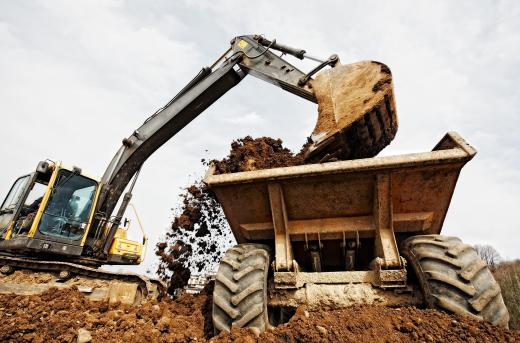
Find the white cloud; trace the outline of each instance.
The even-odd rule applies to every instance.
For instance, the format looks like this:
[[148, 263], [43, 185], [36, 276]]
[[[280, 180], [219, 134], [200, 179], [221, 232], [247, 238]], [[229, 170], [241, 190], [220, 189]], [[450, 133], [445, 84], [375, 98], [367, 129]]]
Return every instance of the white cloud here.
[[226, 115], [220, 118], [221, 121], [225, 123], [243, 126], [253, 125], [257, 125], [263, 122], [264, 121], [260, 115], [258, 115], [255, 111], [239, 115], [234, 114], [230, 116], [231, 115]]
[[[513, 1], [456, 2], [444, 1], [418, 3], [413, 1], [363, 2], [328, 1], [324, 2], [270, 1], [255, 3], [254, 8], [235, 1], [134, 2], [122, 1], [21, 1], [0, 3], [0, 110], [2, 141], [0, 149], [4, 163], [0, 172], [0, 193], [5, 192], [16, 176], [34, 168], [37, 161], [46, 158], [60, 159], [100, 175], [123, 138], [133, 131], [147, 116], [165, 103], [205, 65], [211, 64], [227, 47], [230, 38], [238, 34], [262, 33], [283, 43], [304, 48], [314, 55], [326, 57], [337, 52], [344, 63], [367, 59], [384, 61], [393, 69], [400, 126], [397, 138], [384, 154], [429, 150], [449, 130], [457, 130], [480, 151], [462, 172], [446, 223], [446, 232], [456, 234], [471, 242], [488, 242], [510, 257], [520, 257], [514, 243], [518, 239], [515, 208], [520, 202], [519, 177], [520, 119], [520, 92], [517, 84], [520, 80], [520, 5]], [[249, 76], [176, 136], [146, 162], [133, 196], [153, 245], [169, 226], [170, 209], [175, 203], [180, 189], [201, 172], [200, 158], [225, 156], [231, 139], [246, 135], [281, 137], [296, 151], [313, 128], [316, 117], [315, 105]], [[304, 61], [301, 68], [307, 70], [314, 64]]]

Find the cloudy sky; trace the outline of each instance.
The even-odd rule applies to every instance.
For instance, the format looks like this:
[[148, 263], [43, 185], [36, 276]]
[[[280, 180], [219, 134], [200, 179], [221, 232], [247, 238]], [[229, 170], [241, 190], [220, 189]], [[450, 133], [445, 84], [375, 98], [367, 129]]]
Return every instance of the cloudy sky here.
[[[304, 48], [311, 54], [326, 57], [337, 52], [344, 64], [368, 59], [385, 62], [393, 71], [400, 127], [396, 138], [385, 154], [429, 151], [447, 131], [456, 130], [479, 151], [477, 156], [463, 169], [444, 228], [444, 233], [459, 236], [469, 243], [491, 244], [506, 258], [519, 258], [520, 154], [520, 4], [516, 1], [351, 1], [264, 1], [260, 2], [218, 1], [19, 1], [0, 0], [0, 121], [2, 167], [0, 171], [0, 192], [3, 197], [16, 177], [33, 169], [38, 161], [48, 158], [76, 165], [95, 175], [101, 175], [121, 142], [153, 112], [164, 104], [204, 66], [210, 65], [228, 46], [230, 38], [240, 34], [259, 33], [287, 44]], [[224, 156], [232, 139], [249, 134], [255, 136], [266, 135], [282, 138], [290, 148], [297, 149], [312, 129], [316, 118], [316, 106], [250, 76], [172, 139], [146, 162], [134, 193], [134, 201], [153, 245], [166, 232], [181, 189], [202, 174], [201, 158]], [[144, 270], [155, 264], [154, 254], [148, 254], [147, 262], [138, 271]], [[301, 67], [307, 71], [312, 65], [304, 62]]]

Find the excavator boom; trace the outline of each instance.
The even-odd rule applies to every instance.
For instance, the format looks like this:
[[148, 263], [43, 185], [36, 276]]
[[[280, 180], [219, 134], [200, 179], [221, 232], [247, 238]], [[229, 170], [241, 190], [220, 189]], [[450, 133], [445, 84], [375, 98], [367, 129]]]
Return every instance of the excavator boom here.
[[246, 75], [250, 74], [292, 93], [313, 102], [317, 102], [315, 95], [308, 84], [299, 85], [300, 80], [307, 75], [271, 51], [274, 46], [285, 52], [301, 57], [306, 56], [304, 50], [291, 48], [264, 40], [259, 36], [241, 36], [234, 38], [231, 42], [231, 47], [224, 56], [215, 62], [213, 68], [203, 68], [199, 74], [177, 95], [164, 107], [146, 120], [143, 124], [128, 137], [123, 140], [123, 144], [110, 163], [102, 178], [103, 188], [101, 193], [94, 224], [99, 226], [111, 222], [111, 228], [107, 235], [100, 238], [98, 244], [102, 243], [102, 253], [106, 254], [123, 214], [130, 197], [130, 192], [114, 218], [110, 219], [117, 203], [128, 184], [148, 157], [230, 89], [237, 85]]
[[[164, 107], [147, 119], [144, 124], [123, 140], [123, 144], [110, 163], [102, 178], [102, 188], [93, 224], [97, 232], [107, 232], [93, 243], [96, 252], [106, 255], [131, 197], [132, 185], [126, 194], [116, 215], [112, 217], [113, 212], [122, 194], [148, 157], [230, 89], [237, 85], [246, 75], [250, 74], [305, 99], [320, 104], [318, 120], [306, 158], [310, 162], [322, 162], [326, 160], [373, 157], [393, 139], [397, 129], [397, 124], [390, 71], [385, 65], [375, 62], [364, 62], [353, 65], [340, 65], [336, 54], [323, 61], [308, 55], [305, 50], [286, 46], [258, 35], [236, 36], [231, 42], [231, 47], [210, 67], [205, 68]], [[321, 63], [308, 73], [304, 73], [275, 53], [274, 50], [302, 59], [306, 57]], [[99, 230], [108, 223], [110, 227], [109, 231]], [[322, 70], [315, 81], [311, 77]], [[322, 71], [325, 66], [333, 66], [330, 70]], [[363, 96], [348, 97], [350, 93]], [[349, 101], [340, 101], [347, 95]]]

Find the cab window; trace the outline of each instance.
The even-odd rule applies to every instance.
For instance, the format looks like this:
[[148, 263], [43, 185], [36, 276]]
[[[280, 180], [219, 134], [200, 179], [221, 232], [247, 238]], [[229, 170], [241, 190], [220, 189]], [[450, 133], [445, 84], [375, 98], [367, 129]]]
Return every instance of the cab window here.
[[89, 215], [91, 211], [97, 186], [96, 181], [66, 170], [60, 170], [58, 176], [57, 181], [51, 192], [51, 194], [39, 225], [39, 230], [42, 234], [52, 236], [74, 240], [78, 240], [82, 238], [88, 223]]
[[13, 237], [20, 235], [28, 234], [32, 226], [37, 213], [43, 198], [47, 189], [47, 185], [39, 181], [35, 181], [28, 195], [21, 208], [13, 230]]
[[19, 203], [20, 199], [23, 195], [26, 186], [30, 179], [30, 175], [27, 175], [16, 180], [9, 193], [5, 199], [0, 210], [4, 211], [9, 210], [14, 210], [17, 204]]
[[8, 194], [2, 204], [0, 208], [0, 239], [4, 238], [7, 232], [7, 230], [15, 213], [16, 208], [19, 203], [20, 202], [30, 178], [30, 175], [26, 175], [16, 180]]

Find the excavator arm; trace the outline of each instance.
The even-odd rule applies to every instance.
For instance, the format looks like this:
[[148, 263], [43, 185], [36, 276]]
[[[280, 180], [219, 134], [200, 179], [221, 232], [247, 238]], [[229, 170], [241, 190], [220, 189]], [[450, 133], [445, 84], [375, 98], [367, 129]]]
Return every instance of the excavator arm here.
[[[131, 197], [132, 189], [141, 167], [148, 157], [229, 90], [238, 84], [246, 75], [250, 74], [310, 101], [318, 102], [308, 82], [313, 74], [327, 65], [334, 65], [337, 61], [337, 56], [333, 55], [328, 60], [322, 61], [306, 54], [305, 50], [293, 48], [256, 36], [240, 36], [233, 39], [230, 48], [210, 67], [206, 67], [165, 106], [156, 112], [128, 137], [123, 140], [123, 144], [110, 163], [102, 178], [102, 189], [92, 226], [99, 235], [94, 240], [95, 251], [106, 255]], [[309, 58], [322, 63], [307, 75], [276, 54], [274, 50], [300, 58]], [[115, 216], [112, 215], [119, 200], [133, 177], [134, 179], [125, 195]]]

